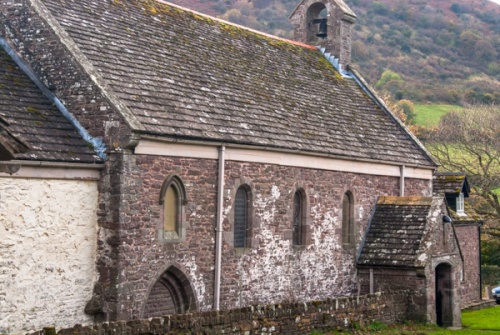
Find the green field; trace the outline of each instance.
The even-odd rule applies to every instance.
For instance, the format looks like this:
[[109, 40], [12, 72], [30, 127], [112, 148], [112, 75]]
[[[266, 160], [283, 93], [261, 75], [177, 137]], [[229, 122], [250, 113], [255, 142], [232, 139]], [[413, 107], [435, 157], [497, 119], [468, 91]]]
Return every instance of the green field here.
[[417, 125], [427, 127], [432, 127], [438, 125], [441, 117], [445, 114], [452, 110], [463, 108], [456, 105], [435, 105], [419, 104], [415, 104], [415, 116], [414, 120]]
[[373, 334], [394, 335], [450, 335], [454, 334], [463, 335], [475, 335], [500, 334], [500, 306], [499, 306], [473, 311], [466, 311], [462, 313], [462, 329], [444, 329], [436, 326], [408, 323], [402, 325], [388, 326], [378, 323], [373, 323], [355, 330], [339, 332], [335, 331], [326, 333], [316, 332], [311, 333], [311, 335], [317, 335], [321, 334], [330, 335], [338, 334], [367, 335]]

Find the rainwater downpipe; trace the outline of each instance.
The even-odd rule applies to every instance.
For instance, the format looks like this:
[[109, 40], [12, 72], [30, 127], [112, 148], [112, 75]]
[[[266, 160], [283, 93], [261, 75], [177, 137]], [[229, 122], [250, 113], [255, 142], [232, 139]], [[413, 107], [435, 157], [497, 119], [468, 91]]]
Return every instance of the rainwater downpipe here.
[[374, 275], [373, 268], [370, 268], [369, 271], [369, 275], [370, 285], [369, 289], [370, 294], [374, 294]]
[[221, 275], [221, 264], [222, 242], [222, 223], [223, 219], [222, 215], [223, 207], [223, 201], [225, 173], [225, 146], [221, 146], [219, 149], [219, 158], [218, 181], [217, 206], [217, 219], [215, 231], [216, 236], [215, 241], [215, 269], [214, 292], [214, 310], [220, 310], [220, 297]]
[[400, 168], [400, 196], [404, 196], [405, 194], [405, 165], [402, 165]]

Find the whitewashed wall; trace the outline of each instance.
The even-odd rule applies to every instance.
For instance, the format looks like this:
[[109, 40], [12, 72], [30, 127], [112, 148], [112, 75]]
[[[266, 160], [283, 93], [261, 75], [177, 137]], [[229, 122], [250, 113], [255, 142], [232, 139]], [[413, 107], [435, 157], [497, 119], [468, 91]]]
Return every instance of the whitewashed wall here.
[[85, 303], [91, 298], [93, 286], [97, 276], [95, 268], [97, 219], [96, 211], [98, 193], [96, 181], [11, 178], [0, 178], [0, 333], [21, 333], [40, 329], [44, 326], [68, 327], [78, 323], [87, 324], [92, 322], [91, 318], [84, 314]]

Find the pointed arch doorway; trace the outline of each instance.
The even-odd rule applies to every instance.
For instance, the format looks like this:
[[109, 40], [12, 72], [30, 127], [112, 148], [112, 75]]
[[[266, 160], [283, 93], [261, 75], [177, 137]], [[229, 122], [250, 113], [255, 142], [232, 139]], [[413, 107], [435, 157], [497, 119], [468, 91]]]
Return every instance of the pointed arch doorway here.
[[453, 302], [452, 291], [453, 286], [452, 277], [452, 269], [451, 265], [444, 263], [438, 265], [435, 269], [435, 295], [436, 299], [435, 303], [436, 309], [436, 322], [438, 326], [444, 327], [448, 327], [453, 325]]
[[173, 314], [181, 314], [190, 311], [196, 310], [195, 296], [188, 279], [182, 271], [172, 266], [165, 271], [155, 283], [151, 289], [144, 309], [143, 317], [147, 318], [152, 317], [156, 317]]

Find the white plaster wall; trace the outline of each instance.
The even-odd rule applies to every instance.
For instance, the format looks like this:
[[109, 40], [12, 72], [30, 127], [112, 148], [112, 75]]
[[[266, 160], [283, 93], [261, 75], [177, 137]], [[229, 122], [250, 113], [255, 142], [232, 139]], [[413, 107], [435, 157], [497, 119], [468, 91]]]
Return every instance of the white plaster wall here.
[[[254, 202], [256, 215], [260, 222], [259, 233], [255, 236], [260, 240], [259, 249], [254, 249], [242, 256], [237, 267], [239, 278], [238, 289], [233, 293], [238, 296], [238, 301], [235, 307], [241, 307], [254, 304], [279, 303], [285, 301], [304, 301], [319, 300], [349, 295], [354, 281], [354, 256], [344, 254], [339, 234], [332, 233], [341, 229], [341, 223], [338, 219], [339, 208], [322, 209], [320, 203], [311, 207], [311, 218], [314, 223], [311, 227], [311, 244], [300, 251], [291, 249], [291, 240], [284, 240], [282, 234], [276, 234], [273, 229], [274, 216], [276, 215], [276, 203], [282, 196], [277, 185], [273, 185], [269, 198], [258, 193]], [[315, 191], [310, 189], [310, 196], [315, 197]]]
[[0, 333], [20, 333], [40, 329], [45, 326], [51, 325], [58, 328], [71, 326], [77, 323], [84, 324], [92, 323], [92, 319], [84, 313], [85, 304], [91, 298], [93, 285], [97, 277], [95, 266], [96, 251], [97, 209], [97, 181], [53, 180], [0, 178]]

